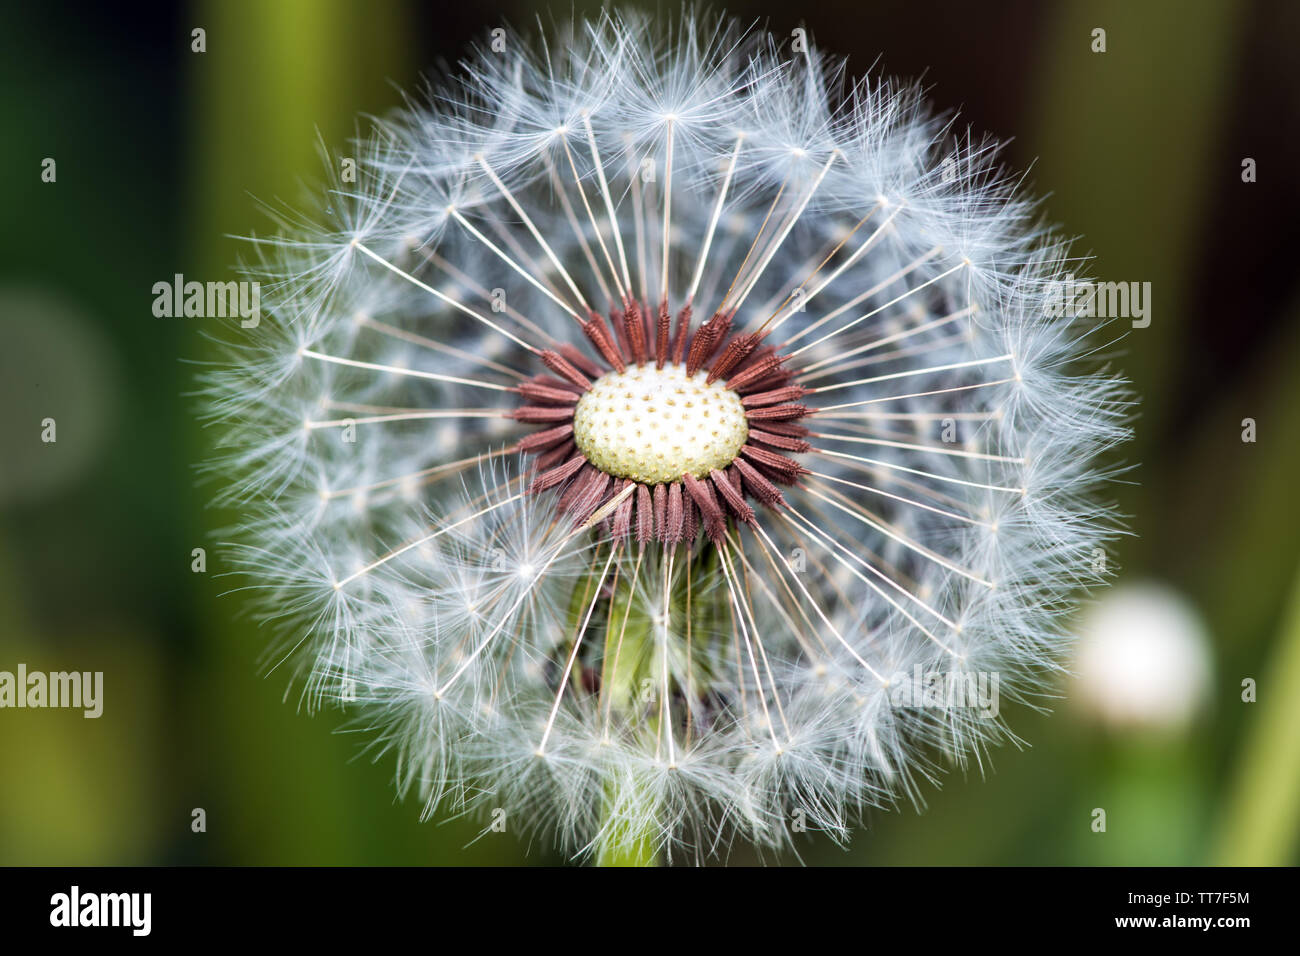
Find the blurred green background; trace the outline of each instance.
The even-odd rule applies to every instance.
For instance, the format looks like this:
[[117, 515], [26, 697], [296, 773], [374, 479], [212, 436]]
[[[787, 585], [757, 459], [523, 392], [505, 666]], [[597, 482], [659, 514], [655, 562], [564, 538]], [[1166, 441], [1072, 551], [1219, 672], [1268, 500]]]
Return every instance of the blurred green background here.
[[[316, 136], [341, 145], [362, 113], [385, 113], [427, 68], [450, 62], [495, 25], [529, 26], [546, 8], [528, 2], [453, 4], [351, 0], [212, 0], [187, 6], [11, 5], [0, 38], [0, 184], [0, 670], [104, 670], [105, 714], [95, 721], [69, 711], [0, 711], [0, 864], [490, 864], [563, 862], [510, 834], [479, 835], [472, 821], [418, 823], [419, 802], [394, 799], [389, 762], [369, 763], [333, 713], [308, 719], [280, 676], [259, 673], [263, 637], [224, 591], [214, 532], [225, 516], [207, 507], [193, 468], [207, 453], [189, 398], [195, 361], [209, 356], [200, 319], [153, 317], [151, 286], [174, 275], [224, 279], [240, 255], [232, 235], [268, 228], [252, 198], [300, 200], [300, 183], [317, 179]], [[799, 25], [856, 70], [925, 77], [934, 103], [1011, 142], [1006, 159], [1029, 174], [1049, 213], [1095, 255], [1094, 275], [1153, 284], [1152, 324], [1123, 339], [1115, 357], [1142, 395], [1129, 459], [1141, 467], [1116, 493], [1135, 533], [1107, 555], [1121, 583], [1158, 582], [1183, 595], [1209, 635], [1209, 684], [1190, 721], [1163, 726], [1109, 721], [1075, 700], [1067, 681], [1048, 715], [1018, 707], [1008, 718], [1029, 747], [1001, 747], [984, 771], [955, 772], [923, 794], [928, 805], [873, 813], [847, 852], [809, 835], [798, 857], [814, 864], [1075, 864], [1296, 863], [1300, 794], [1300, 324], [1298, 139], [1300, 6], [1287, 2], [1075, 0], [932, 4], [886, 0], [853, 4], [730, 3], [727, 10], [785, 35]], [[191, 572], [191, 550], [208, 548], [207, 573]], [[57, 419], [58, 443], [40, 442], [43, 418]], [[1242, 703], [1242, 679], [1258, 681], [1258, 703]], [[1244, 158], [1257, 160], [1258, 182], [1241, 181]], [[1242, 419], [1256, 419], [1258, 441], [1242, 442]], [[193, 28], [206, 30], [206, 53], [191, 52]], [[57, 182], [41, 182], [43, 159], [56, 160]], [[207, 832], [192, 832], [192, 809], [206, 810]], [[1095, 807], [1107, 809], [1107, 832], [1092, 831]], [[1106, 53], [1092, 52], [1094, 28], [1106, 29]]]

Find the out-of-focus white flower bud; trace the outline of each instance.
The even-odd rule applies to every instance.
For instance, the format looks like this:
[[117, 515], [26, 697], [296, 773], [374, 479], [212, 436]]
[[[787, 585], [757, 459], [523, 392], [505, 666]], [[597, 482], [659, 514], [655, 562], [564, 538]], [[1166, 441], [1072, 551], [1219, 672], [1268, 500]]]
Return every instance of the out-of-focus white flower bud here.
[[1194, 608], [1177, 592], [1162, 584], [1144, 583], [1117, 587], [1087, 609], [1080, 618], [1075, 697], [1093, 714], [1109, 724], [1145, 728], [1177, 728], [1186, 725], [1197, 712], [1205, 698], [1212, 668], [1206, 627]]

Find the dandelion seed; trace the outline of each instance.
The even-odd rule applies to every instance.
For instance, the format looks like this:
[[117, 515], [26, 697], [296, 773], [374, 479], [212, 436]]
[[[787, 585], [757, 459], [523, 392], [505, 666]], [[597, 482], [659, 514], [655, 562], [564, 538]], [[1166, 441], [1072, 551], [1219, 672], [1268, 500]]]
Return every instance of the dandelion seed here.
[[840, 94], [842, 65], [813, 51], [787, 56], [767, 34], [688, 15], [671, 29], [607, 14], [506, 58], [486, 51], [421, 104], [383, 120], [356, 145], [358, 182], [333, 186], [326, 225], [285, 220], [281, 237], [258, 245], [272, 319], [240, 334], [230, 365], [209, 376], [212, 415], [223, 423], [225, 498], [246, 514], [235, 556], [289, 635], [277, 657], [297, 667], [311, 704], [341, 703], [397, 758], [399, 788], [419, 791], [427, 813], [508, 807], [508, 817], [607, 863], [722, 852], [734, 838], [780, 849], [802, 828], [846, 838], [861, 807], [888, 803], [931, 773], [924, 754], [937, 743], [959, 764], [1005, 735], [999, 719], [951, 700], [933, 708], [901, 695], [915, 673], [998, 677], [1004, 693], [1031, 694], [1066, 650], [1057, 622], [1114, 522], [1092, 498], [1096, 455], [1125, 439], [1123, 381], [1104, 370], [1083, 368], [1079, 331], [1044, 310], [1052, 282], [1079, 268], [996, 166], [996, 148], [954, 138], [910, 86], [863, 80]]

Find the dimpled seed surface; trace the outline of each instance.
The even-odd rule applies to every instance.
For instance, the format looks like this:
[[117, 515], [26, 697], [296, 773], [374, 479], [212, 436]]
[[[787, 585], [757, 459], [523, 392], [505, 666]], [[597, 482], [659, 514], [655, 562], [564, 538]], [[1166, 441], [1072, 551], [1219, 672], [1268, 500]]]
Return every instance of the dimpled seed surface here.
[[574, 435], [577, 446], [593, 465], [611, 475], [653, 485], [678, 480], [685, 472], [701, 478], [714, 468], [726, 468], [748, 438], [747, 419], [739, 396], [719, 382], [706, 386], [707, 371], [688, 377], [683, 365], [667, 365], [658, 370], [652, 363], [601, 376], [578, 401], [574, 417]]

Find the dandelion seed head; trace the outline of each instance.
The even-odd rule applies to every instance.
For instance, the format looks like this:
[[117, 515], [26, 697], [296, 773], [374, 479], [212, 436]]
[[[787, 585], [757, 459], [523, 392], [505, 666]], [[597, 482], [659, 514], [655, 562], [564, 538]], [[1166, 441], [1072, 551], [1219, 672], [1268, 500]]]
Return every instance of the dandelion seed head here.
[[1060, 621], [1077, 588], [1097, 583], [1093, 555], [1116, 532], [1114, 515], [1094, 494], [1108, 473], [1093, 462], [1126, 438], [1124, 382], [1089, 358], [1083, 327], [1044, 308], [1053, 282], [1081, 271], [998, 162], [998, 147], [935, 115], [913, 84], [848, 78], [844, 64], [816, 50], [790, 54], [766, 33], [690, 12], [669, 25], [609, 14], [512, 44], [508, 56], [486, 49], [346, 148], [357, 177], [343, 180], [334, 154], [319, 220], [276, 208], [277, 235], [253, 241], [266, 315], [258, 329], [232, 328], [229, 363], [208, 375], [209, 412], [219, 425], [221, 500], [243, 514], [232, 551], [264, 615], [284, 627], [267, 660], [296, 676], [310, 705], [339, 704], [395, 759], [398, 790], [418, 794], [425, 815], [507, 808], [514, 828], [543, 831], [576, 855], [650, 847], [703, 859], [739, 840], [780, 848], [811, 828], [845, 840], [863, 808], [916, 799], [939, 771], [929, 754], [980, 764], [1007, 733], [1000, 710], [909, 695], [920, 673], [969, 687], [994, 675], [1006, 700], [1027, 699], [1057, 670], [1068, 646]]
[[577, 400], [573, 416], [574, 439], [577, 447], [592, 464], [610, 475], [653, 485], [679, 480], [687, 472], [698, 478], [731, 464], [748, 436], [747, 420], [740, 396], [717, 383], [707, 384], [708, 373], [702, 370], [688, 376], [683, 365], [670, 364], [661, 369], [647, 363], [621, 373], [612, 371], [602, 376]]

